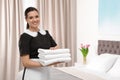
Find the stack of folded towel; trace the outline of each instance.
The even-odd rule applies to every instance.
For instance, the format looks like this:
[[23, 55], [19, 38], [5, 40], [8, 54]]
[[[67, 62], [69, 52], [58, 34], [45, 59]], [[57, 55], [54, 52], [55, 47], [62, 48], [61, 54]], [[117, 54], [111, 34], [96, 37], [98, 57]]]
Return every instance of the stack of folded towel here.
[[69, 62], [71, 59], [70, 50], [68, 49], [57, 49], [53, 50], [45, 49], [38, 49], [38, 54], [39, 52], [38, 58], [39, 56], [39, 62], [44, 66], [57, 62]]

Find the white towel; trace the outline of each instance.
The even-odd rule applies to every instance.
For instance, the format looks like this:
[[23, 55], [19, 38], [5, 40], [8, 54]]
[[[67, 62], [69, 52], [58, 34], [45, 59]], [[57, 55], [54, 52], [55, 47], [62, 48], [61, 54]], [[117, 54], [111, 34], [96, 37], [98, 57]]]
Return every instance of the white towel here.
[[43, 49], [39, 48], [38, 51], [39, 54], [52, 54], [65, 53], [69, 53], [70, 51], [70, 50], [66, 48], [67, 49], [57, 49], [53, 50], [47, 49]]
[[45, 66], [58, 62], [67, 62], [71, 60], [70, 50], [66, 48], [67, 49], [57, 49], [53, 50], [45, 49], [38, 49], [38, 54], [39, 52], [38, 58], [39, 56], [39, 62], [44, 66]]
[[63, 58], [56, 58], [48, 60], [40, 59], [39, 58], [39, 62], [44, 66], [50, 65], [50, 64], [58, 62], [69, 62], [71, 59], [71, 57], [65, 57]]
[[45, 55], [44, 54], [40, 54], [37, 56], [41, 59], [48, 60], [49, 59], [58, 58], [62, 57], [60, 58], [64, 57], [62, 58], [66, 57], [70, 57], [71, 56], [70, 53], [64, 53], [60, 54], [51, 54], [53, 55], [49, 54]]

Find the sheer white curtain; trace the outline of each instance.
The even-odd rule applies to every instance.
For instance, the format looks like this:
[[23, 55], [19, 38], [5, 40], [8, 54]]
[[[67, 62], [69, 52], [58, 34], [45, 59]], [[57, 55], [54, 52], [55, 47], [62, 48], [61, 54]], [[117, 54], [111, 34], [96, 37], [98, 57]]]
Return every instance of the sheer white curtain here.
[[17, 72], [18, 72], [19, 68], [19, 57], [18, 46], [18, 42], [20, 31], [24, 30], [19, 26], [23, 26], [22, 24], [22, 20], [23, 20], [21, 16], [22, 16], [21, 11], [22, 11], [21, 0], [0, 0], [0, 12], [1, 10], [0, 15], [0, 80], [15, 80]]
[[49, 31], [56, 41], [61, 48], [70, 48], [72, 57], [72, 62], [68, 64], [65, 64], [65, 66], [69, 65], [73, 65], [76, 60], [76, 0], [38, 0], [38, 6], [37, 6], [40, 11], [41, 23], [41, 27], [43, 27], [45, 29], [49, 30]]

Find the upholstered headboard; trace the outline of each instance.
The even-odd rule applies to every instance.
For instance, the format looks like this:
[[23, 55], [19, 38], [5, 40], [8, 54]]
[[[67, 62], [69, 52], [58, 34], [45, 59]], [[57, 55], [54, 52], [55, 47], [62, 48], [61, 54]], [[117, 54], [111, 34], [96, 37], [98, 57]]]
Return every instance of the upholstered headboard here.
[[113, 54], [119, 54], [120, 56], [120, 41], [116, 41], [104, 40], [98, 40], [98, 54], [108, 53]]

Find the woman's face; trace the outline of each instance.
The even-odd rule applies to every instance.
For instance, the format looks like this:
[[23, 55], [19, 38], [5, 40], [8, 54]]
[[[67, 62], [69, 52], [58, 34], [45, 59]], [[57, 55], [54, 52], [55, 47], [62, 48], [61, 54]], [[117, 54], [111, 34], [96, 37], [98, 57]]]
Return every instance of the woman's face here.
[[38, 28], [39, 24], [40, 24], [40, 20], [39, 15], [37, 11], [32, 11], [28, 13], [27, 16], [26, 20], [29, 25], [30, 28]]

